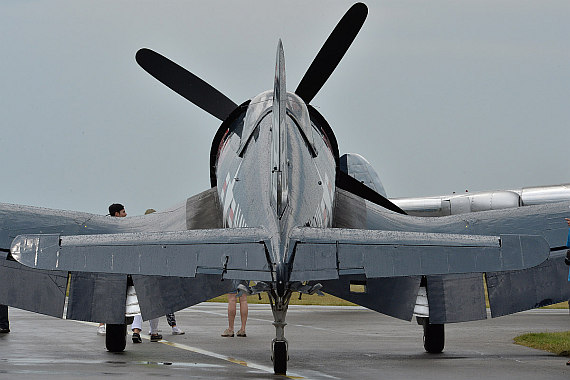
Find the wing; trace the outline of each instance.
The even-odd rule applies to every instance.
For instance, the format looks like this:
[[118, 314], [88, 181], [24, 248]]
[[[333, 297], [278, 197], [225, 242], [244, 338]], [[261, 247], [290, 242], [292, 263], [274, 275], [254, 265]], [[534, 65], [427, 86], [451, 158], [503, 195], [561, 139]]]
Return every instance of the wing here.
[[[14, 261], [0, 260], [0, 303], [52, 316], [63, 317], [66, 292], [69, 296], [65, 317], [71, 319], [124, 324], [127, 280], [126, 276], [119, 274], [88, 273], [63, 270], [40, 270], [28, 268]], [[151, 231], [180, 231], [190, 229], [215, 228], [222, 227], [221, 212], [215, 187], [194, 196], [168, 210], [138, 217], [114, 218], [93, 214], [0, 203], [0, 251], [7, 255], [14, 238], [22, 234], [52, 234], [70, 236], [85, 236], [97, 234], [140, 233]], [[144, 318], [151, 318], [167, 311], [174, 311], [227, 292], [231, 286], [231, 281], [220, 281], [220, 276], [201, 275], [196, 278], [134, 276]], [[158, 299], [157, 290], [169, 290], [169, 297], [160, 295], [161, 302], [149, 303], [147, 299]]]
[[0, 204], [0, 249], [7, 252], [13, 240], [17, 235], [28, 234], [52, 234], [75, 235], [101, 234], [108, 233], [179, 230], [186, 229], [186, 201], [169, 210], [138, 217], [118, 218], [79, 212], [48, 209], [36, 207], [7, 204]]
[[[564, 264], [563, 255], [568, 230], [564, 219], [569, 213], [570, 202], [564, 202], [440, 217], [417, 217], [403, 216], [386, 210], [351, 193], [338, 189], [336, 194], [335, 217], [335, 227], [364, 229], [478, 235], [511, 234], [540, 236], [547, 242], [550, 252], [547, 260], [538, 266], [522, 270], [511, 270], [482, 274], [446, 275], [429, 275], [425, 277], [428, 290], [430, 320], [434, 323], [449, 323], [486, 318], [484, 281], [488, 289], [492, 316], [504, 315], [570, 299], [570, 286], [567, 280], [567, 268]], [[394, 279], [371, 280], [361, 276], [343, 276], [336, 280], [323, 282], [324, 290], [350, 301], [399, 318], [408, 320], [412, 317], [420, 279], [419, 275], [404, 282]], [[367, 282], [367, 294], [350, 293], [349, 286], [351, 281]], [[389, 299], [385, 294], [393, 290], [399, 296]]]
[[217, 195], [217, 188], [215, 187], [195, 195], [167, 210], [146, 215], [123, 218], [117, 218], [81, 212], [58, 210], [27, 206], [0, 203], [0, 251], [8, 252], [14, 238], [19, 235], [28, 234], [59, 234], [68, 236], [77, 235], [107, 234], [120, 233], [147, 232], [178, 231], [190, 229], [199, 229], [218, 228], [222, 227], [222, 212]]

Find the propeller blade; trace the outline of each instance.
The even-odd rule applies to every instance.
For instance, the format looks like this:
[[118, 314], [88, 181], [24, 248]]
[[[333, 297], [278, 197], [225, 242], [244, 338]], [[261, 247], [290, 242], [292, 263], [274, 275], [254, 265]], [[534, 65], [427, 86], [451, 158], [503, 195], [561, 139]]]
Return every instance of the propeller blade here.
[[225, 120], [230, 113], [237, 108], [236, 104], [216, 89], [192, 73], [158, 53], [146, 48], [142, 48], [136, 54], [136, 61], [142, 68], [162, 83], [199, 107], [222, 121]]
[[362, 3], [355, 3], [346, 13], [339, 22], [328, 38], [311, 64], [295, 91], [295, 93], [303, 99], [306, 104], [309, 104], [325, 83], [337, 66], [355, 38], [362, 26], [367, 16], [368, 10], [367, 6]]

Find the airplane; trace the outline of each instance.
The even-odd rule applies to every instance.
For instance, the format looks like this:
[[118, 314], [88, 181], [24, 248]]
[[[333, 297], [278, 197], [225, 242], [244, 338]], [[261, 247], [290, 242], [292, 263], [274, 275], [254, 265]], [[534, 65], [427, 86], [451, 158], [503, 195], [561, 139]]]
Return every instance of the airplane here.
[[[345, 13], [314, 59], [294, 92], [287, 91], [283, 43], [278, 41], [273, 88], [238, 105], [198, 77], [155, 51], [143, 47], [135, 56], [139, 65], [162, 83], [221, 121], [210, 148], [210, 188], [162, 211], [142, 216], [123, 218], [0, 203], [0, 250], [7, 258], [0, 261], [0, 303], [60, 318], [107, 323], [106, 348], [115, 353], [126, 348], [126, 326], [138, 311], [146, 321], [232, 291], [240, 280], [251, 281], [237, 288], [244, 294], [268, 294], [274, 318], [275, 336], [270, 345], [275, 374], [286, 374], [290, 352], [285, 334], [287, 310], [293, 293], [318, 294], [324, 291], [376, 311], [404, 320], [416, 319], [423, 327], [424, 349], [433, 354], [444, 350], [444, 324], [486, 318], [485, 284], [493, 318], [570, 299], [565, 260], [567, 229], [564, 219], [570, 212], [568, 185], [540, 188], [535, 204], [527, 200], [528, 190], [410, 199], [388, 199], [372, 166], [359, 154], [340, 155], [335, 134], [323, 116], [310, 103], [328, 79], [360, 31], [368, 12], [366, 5], [358, 2]], [[552, 187], [561, 190], [562, 195], [551, 197]], [[438, 199], [441, 208], [433, 210]]]

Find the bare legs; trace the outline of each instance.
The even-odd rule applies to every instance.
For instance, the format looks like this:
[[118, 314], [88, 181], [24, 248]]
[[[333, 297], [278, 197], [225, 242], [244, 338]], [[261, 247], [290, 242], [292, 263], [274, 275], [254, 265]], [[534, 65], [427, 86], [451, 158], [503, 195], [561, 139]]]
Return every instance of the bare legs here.
[[[236, 315], [237, 309], [237, 298], [235, 293], [229, 293], [228, 296], [228, 326], [229, 330], [234, 331], [234, 323]], [[241, 326], [241, 331], [245, 332], [247, 319], [248, 315], [248, 310], [247, 297], [244, 293], [243, 295], [239, 297]]]

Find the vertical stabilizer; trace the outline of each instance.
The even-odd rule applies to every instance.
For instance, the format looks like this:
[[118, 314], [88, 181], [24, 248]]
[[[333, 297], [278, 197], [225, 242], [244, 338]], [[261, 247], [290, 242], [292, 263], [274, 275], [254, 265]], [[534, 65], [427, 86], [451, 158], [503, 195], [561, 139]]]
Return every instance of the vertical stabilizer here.
[[287, 141], [286, 118], [286, 105], [287, 95], [286, 91], [285, 68], [284, 52], [281, 40], [279, 40], [278, 45], [276, 59], [273, 100], [272, 154], [271, 158], [272, 176], [271, 186], [272, 194], [272, 204], [279, 218], [282, 216], [287, 204], [288, 195], [287, 160]]

